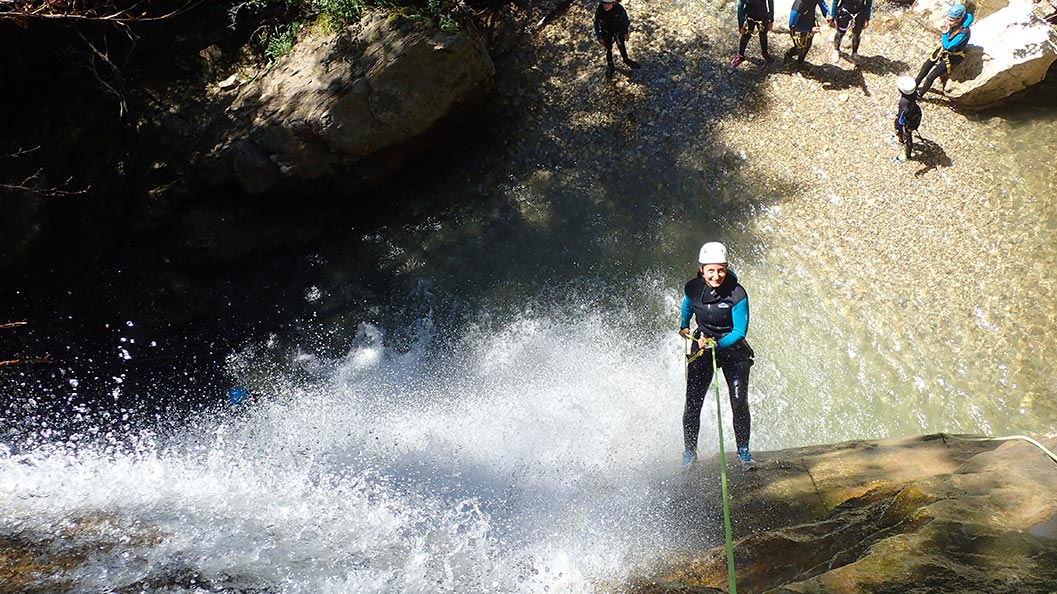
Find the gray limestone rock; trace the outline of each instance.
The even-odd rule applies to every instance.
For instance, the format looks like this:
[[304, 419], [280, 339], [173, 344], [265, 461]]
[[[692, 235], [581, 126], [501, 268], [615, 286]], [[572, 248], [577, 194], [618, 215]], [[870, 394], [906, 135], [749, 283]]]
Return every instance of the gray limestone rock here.
[[981, 109], [995, 105], [1043, 80], [1052, 64], [1057, 58], [1057, 35], [1052, 26], [1036, 16], [1031, 0], [1016, 0], [1006, 7], [972, 25], [972, 35], [965, 60], [954, 69], [945, 92], [954, 105], [966, 109]]
[[231, 161], [239, 187], [249, 195], [311, 188], [348, 197], [391, 176], [408, 160], [442, 138], [442, 133], [473, 113], [492, 91], [494, 67], [483, 45], [468, 35], [440, 32], [419, 19], [377, 13], [335, 34], [309, 33], [263, 77], [244, 86], [229, 112], [235, 124], [213, 156]]

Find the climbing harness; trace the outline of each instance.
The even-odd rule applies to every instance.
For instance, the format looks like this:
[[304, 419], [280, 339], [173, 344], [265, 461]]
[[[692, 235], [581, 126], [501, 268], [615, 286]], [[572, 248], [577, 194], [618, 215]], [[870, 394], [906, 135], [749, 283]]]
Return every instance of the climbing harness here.
[[791, 32], [791, 36], [793, 43], [796, 48], [800, 49], [804, 48], [813, 35], [813, 32]]
[[962, 58], [966, 57], [966, 52], [964, 50], [956, 51], [945, 50], [941, 44], [930, 56], [929, 61], [933, 63], [943, 61], [947, 74], [950, 75], [954, 65], [951, 60], [951, 56]]
[[690, 339], [686, 339], [686, 349], [685, 353], [687, 370], [689, 364], [695, 361], [702, 356], [710, 349], [701, 348], [695, 353], [691, 354], [692, 347], [690, 346], [693, 341]]
[[944, 433], [939, 433], [940, 437], [946, 442], [948, 438], [954, 440], [972, 442], [1003, 441], [1020, 440], [1025, 441], [1041, 450], [1057, 464], [1057, 456], [1051, 451], [1037, 441], [1029, 437], [1021, 435], [1003, 436], [965, 437]]
[[745, 18], [745, 28], [747, 33], [752, 36], [759, 36], [766, 28], [766, 27], [763, 21], [757, 20], [747, 16]]
[[857, 23], [859, 15], [862, 13], [863, 8], [854, 13], [842, 6], [838, 10], [838, 14], [848, 15], [849, 19], [844, 27], [841, 27], [840, 23], [842, 19], [838, 17], [834, 19], [837, 29], [843, 33], [847, 31]]

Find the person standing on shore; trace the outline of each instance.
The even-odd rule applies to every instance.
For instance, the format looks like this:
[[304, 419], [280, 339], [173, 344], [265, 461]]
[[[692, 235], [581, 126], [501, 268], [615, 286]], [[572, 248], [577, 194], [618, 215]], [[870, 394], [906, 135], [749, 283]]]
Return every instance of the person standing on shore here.
[[917, 130], [921, 123], [922, 113], [921, 109], [917, 102], [917, 85], [914, 79], [908, 76], [902, 76], [897, 81], [897, 87], [901, 95], [897, 113], [894, 123], [896, 138], [899, 144], [903, 146], [903, 151], [894, 159], [901, 163], [910, 159], [913, 147], [913, 132]]
[[601, 0], [596, 10], [593, 23], [595, 38], [605, 49], [607, 62], [606, 77], [611, 78], [615, 71], [613, 56], [613, 45], [616, 44], [624, 63], [632, 69], [638, 69], [640, 65], [628, 57], [625, 42], [630, 38], [630, 22], [627, 12], [621, 4], [613, 0]]
[[959, 4], [954, 4], [949, 9], [941, 28], [941, 43], [924, 63], [915, 79], [917, 86], [917, 94], [920, 99], [931, 87], [936, 78], [942, 76], [945, 82], [952, 70], [966, 55], [965, 51], [970, 38], [970, 31], [969, 27], [973, 20], [973, 15], [966, 12], [966, 6]]
[[753, 34], [759, 35], [762, 58], [769, 63], [772, 59], [768, 51], [768, 32], [772, 30], [774, 18], [774, 0], [739, 0], [737, 13], [739, 30], [741, 34], [738, 51], [731, 63], [731, 68], [737, 68], [744, 59], [748, 43]]
[[784, 62], [788, 63], [791, 58], [796, 54], [798, 64], [803, 64], [807, 54], [811, 47], [814, 34], [820, 31], [816, 19], [815, 6], [819, 7], [824, 18], [829, 18], [829, 10], [824, 0], [794, 0], [790, 11], [789, 24], [790, 34], [794, 45], [785, 53]]
[[[722, 370], [727, 385], [731, 405], [738, 456], [743, 465], [749, 468], [756, 464], [749, 452], [751, 421], [748, 399], [749, 371], [754, 362], [754, 353], [746, 340], [749, 321], [749, 298], [733, 271], [728, 268], [726, 247], [721, 243], [708, 241], [699, 250], [699, 265], [697, 275], [685, 284], [678, 335], [692, 341], [690, 358], [703, 349], [714, 349], [716, 367]], [[683, 465], [688, 466], [696, 462], [701, 410], [714, 374], [712, 357], [706, 354], [688, 362], [685, 406], [683, 415], [684, 443]], [[698, 327], [692, 332], [689, 327], [691, 317], [695, 318]]]
[[859, 59], [858, 50], [860, 44], [861, 32], [869, 26], [872, 8], [872, 0], [833, 0], [827, 24], [836, 29], [834, 36], [834, 48], [832, 58], [833, 63], [838, 63], [840, 59], [840, 46], [844, 35], [850, 27], [852, 33], [851, 42], [852, 53], [849, 60], [854, 64], [858, 64]]

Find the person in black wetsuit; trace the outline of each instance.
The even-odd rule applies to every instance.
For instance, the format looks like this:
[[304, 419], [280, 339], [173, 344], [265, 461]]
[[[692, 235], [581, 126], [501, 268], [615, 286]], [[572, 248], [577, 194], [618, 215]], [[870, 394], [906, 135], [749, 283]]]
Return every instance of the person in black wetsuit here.
[[838, 63], [840, 58], [840, 46], [844, 35], [850, 27], [852, 35], [851, 55], [850, 60], [853, 64], [857, 64], [859, 59], [858, 50], [860, 44], [861, 32], [869, 26], [872, 8], [872, 0], [833, 0], [827, 22], [830, 26], [836, 28], [834, 36], [834, 47], [832, 59], [833, 63]]
[[611, 0], [602, 0], [597, 7], [593, 23], [595, 38], [606, 50], [607, 67], [606, 72], [607, 78], [612, 77], [615, 69], [612, 50], [615, 42], [625, 65], [633, 69], [640, 68], [639, 64], [628, 57], [625, 42], [630, 38], [630, 21], [626, 11], [618, 2]]
[[768, 32], [772, 30], [774, 17], [774, 0], [739, 0], [737, 13], [739, 30], [741, 34], [738, 52], [734, 57], [731, 64], [731, 68], [737, 68], [744, 59], [748, 43], [754, 33], [759, 34], [762, 57], [765, 61], [769, 62], [773, 59], [768, 52]]
[[[727, 384], [733, 416], [733, 422], [739, 459], [748, 467], [756, 464], [749, 452], [751, 421], [748, 399], [749, 372], [754, 360], [754, 353], [745, 339], [749, 321], [749, 303], [747, 294], [734, 273], [728, 267], [726, 249], [720, 242], [710, 242], [703, 245], [699, 253], [699, 270], [695, 278], [686, 283], [682, 302], [679, 334], [686, 339], [693, 339], [690, 358], [703, 348], [714, 348], [717, 366], [722, 371]], [[713, 366], [711, 353], [704, 353], [688, 364], [685, 407], [683, 416], [684, 446], [683, 464], [688, 466], [696, 460], [701, 411], [710, 385], [713, 379]], [[691, 315], [696, 319], [697, 327], [692, 333], [689, 327]]]
[[816, 4], [822, 12], [823, 17], [828, 18], [829, 12], [824, 0], [794, 0], [790, 11], [789, 24], [790, 33], [794, 46], [788, 50], [784, 57], [784, 62], [788, 62], [796, 54], [798, 64], [804, 63], [807, 54], [811, 47], [814, 34], [820, 31], [815, 14]]
[[923, 64], [915, 80], [918, 88], [917, 92], [919, 99], [929, 90], [937, 77], [943, 77], [945, 81], [952, 70], [966, 55], [965, 51], [970, 38], [970, 31], [969, 27], [973, 20], [973, 15], [967, 13], [964, 5], [954, 3], [948, 11], [941, 29], [941, 43]]
[[913, 146], [913, 133], [920, 126], [922, 115], [921, 109], [917, 102], [917, 85], [913, 78], [906, 76], [902, 76], [897, 81], [897, 87], [901, 94], [898, 110], [894, 123], [898, 143], [904, 146], [904, 150], [896, 158], [896, 162], [904, 162], [910, 159]]

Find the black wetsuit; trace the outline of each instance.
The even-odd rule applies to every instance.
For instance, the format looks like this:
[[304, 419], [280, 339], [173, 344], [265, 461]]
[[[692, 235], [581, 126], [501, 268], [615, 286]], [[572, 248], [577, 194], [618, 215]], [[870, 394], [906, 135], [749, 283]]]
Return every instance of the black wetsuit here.
[[761, 50], [763, 57], [768, 58], [768, 29], [774, 21], [774, 5], [773, 0], [740, 0], [738, 6], [738, 19], [739, 29], [744, 28], [746, 32], [740, 37], [738, 55], [744, 55], [751, 36], [755, 33], [759, 33]]
[[[748, 401], [748, 381], [754, 355], [745, 338], [749, 317], [749, 305], [747, 293], [739, 283], [735, 274], [730, 270], [719, 288], [709, 287], [700, 275], [685, 284], [680, 328], [688, 328], [690, 316], [694, 316], [698, 325], [694, 337], [707, 336], [717, 340], [716, 355], [717, 367], [722, 370], [728, 387], [737, 447], [747, 447], [750, 439], [751, 419]], [[687, 384], [683, 421], [685, 450], [696, 452], [702, 407], [713, 378], [713, 367], [711, 355], [706, 353], [689, 364], [687, 371]], [[695, 341], [692, 354], [698, 351]]]
[[866, 22], [870, 20], [872, 7], [872, 0], [833, 0], [830, 15], [836, 27], [834, 38], [834, 48], [839, 51], [842, 39], [846, 31], [850, 28], [852, 33], [852, 53], [857, 54], [860, 42], [861, 33]]
[[612, 49], [615, 41], [624, 63], [633, 63], [628, 56], [625, 44], [624, 37], [630, 30], [630, 21], [626, 11], [620, 4], [615, 2], [610, 10], [605, 10], [600, 2], [597, 7], [594, 19], [594, 31], [596, 40], [602, 40], [606, 48], [607, 65], [611, 71], [614, 66]]
[[819, 7], [824, 17], [828, 17], [830, 11], [823, 0], [794, 0], [790, 12], [789, 25], [790, 33], [794, 46], [784, 54], [787, 62], [793, 55], [797, 55], [797, 61], [803, 63], [812, 44], [814, 29], [817, 25], [815, 13], [815, 5]]
[[969, 27], [973, 20], [973, 14], [965, 14], [959, 28], [952, 37], [949, 32], [942, 32], [941, 37], [941, 44], [923, 64], [915, 80], [918, 84], [918, 97], [922, 97], [932, 85], [936, 78], [949, 76], [952, 70], [964, 57], [971, 33]]
[[894, 122], [896, 134], [900, 142], [904, 145], [905, 149], [904, 153], [905, 159], [910, 160], [913, 144], [913, 131], [917, 130], [920, 125], [922, 116], [922, 112], [920, 107], [917, 103], [917, 95], [914, 93], [906, 94], [901, 92], [901, 98], [899, 104], [898, 112]]

